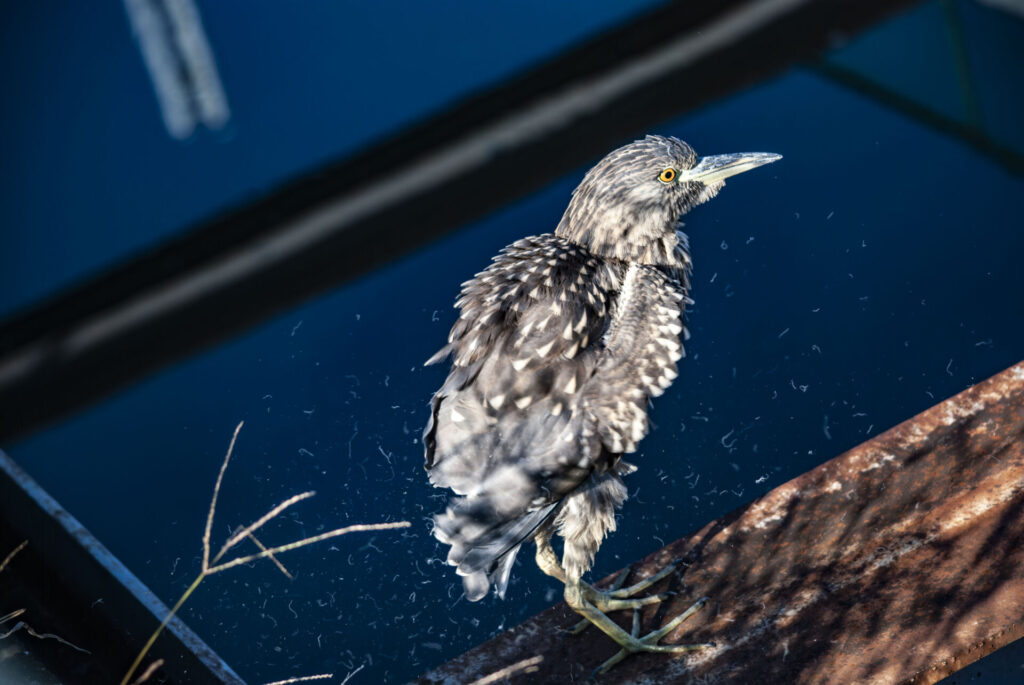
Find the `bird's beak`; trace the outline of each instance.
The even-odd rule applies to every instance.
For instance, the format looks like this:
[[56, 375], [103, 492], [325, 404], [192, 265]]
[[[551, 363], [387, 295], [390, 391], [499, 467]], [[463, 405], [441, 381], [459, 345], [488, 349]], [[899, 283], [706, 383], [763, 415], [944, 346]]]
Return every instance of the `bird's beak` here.
[[711, 185], [733, 176], [781, 159], [782, 155], [771, 153], [738, 153], [724, 155], [706, 156], [701, 158], [695, 167], [680, 173], [680, 182], [693, 181], [698, 181], [706, 185]]

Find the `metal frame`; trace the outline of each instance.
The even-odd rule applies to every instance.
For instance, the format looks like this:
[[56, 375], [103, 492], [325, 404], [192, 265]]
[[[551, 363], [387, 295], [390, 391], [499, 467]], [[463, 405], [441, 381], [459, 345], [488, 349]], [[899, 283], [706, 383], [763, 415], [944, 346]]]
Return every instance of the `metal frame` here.
[[[55, 651], [47, 663], [60, 673], [73, 674], [72, 682], [86, 677], [94, 682], [118, 682], [146, 640], [170, 610], [101, 543], [12, 460], [0, 450], [0, 541], [14, 545], [26, 540], [29, 544], [11, 561], [0, 580], [0, 587], [16, 583], [21, 590], [16, 594], [18, 607], [0, 607], [0, 611], [32, 606], [23, 618], [37, 630], [52, 633], [92, 653], [88, 656], [68, 648]], [[225, 662], [178, 618], [173, 618], [151, 652], [151, 661], [161, 657], [166, 662], [160, 676], [173, 683], [244, 685], [242, 681]]]

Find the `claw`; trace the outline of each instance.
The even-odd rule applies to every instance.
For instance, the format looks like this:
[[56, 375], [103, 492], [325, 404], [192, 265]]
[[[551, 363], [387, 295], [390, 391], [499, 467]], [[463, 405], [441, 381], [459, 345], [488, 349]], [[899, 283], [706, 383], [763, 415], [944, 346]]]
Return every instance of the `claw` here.
[[630, 572], [630, 568], [628, 567], [623, 569], [622, 569], [613, 581], [613, 582], [609, 588], [610, 591], [616, 591], [620, 589], [624, 583]]
[[[660, 629], [641, 637], [641, 607], [660, 602], [675, 596], [675, 592], [667, 591], [637, 599], [630, 598], [672, 574], [684, 562], [676, 560], [655, 574], [627, 588], [622, 587], [629, 573], [628, 568], [620, 572], [607, 590], [600, 590], [576, 578], [567, 575], [554, 554], [549, 541], [550, 535], [540, 534], [534, 539], [537, 543], [537, 562], [542, 571], [565, 583], [565, 600], [574, 611], [584, 617], [582, 621], [566, 630], [570, 633], [578, 633], [593, 624], [620, 645], [621, 649], [595, 671], [594, 675], [604, 673], [628, 655], [637, 652], [682, 653], [713, 647], [714, 643], [674, 645], [659, 645], [658, 641], [699, 610], [709, 601], [704, 597]], [[608, 617], [605, 612], [620, 609], [633, 609], [632, 630], [628, 633]]]
[[593, 624], [587, 619], [585, 618], [570, 627], [565, 629], [569, 634], [576, 635], [581, 633], [588, 627]]
[[[710, 598], [703, 597], [681, 614], [675, 617], [661, 628], [640, 637], [640, 607], [665, 600], [673, 594], [666, 592], [644, 598], [629, 600], [610, 598], [610, 592], [602, 592], [578, 580], [566, 584], [566, 600], [575, 611], [586, 619], [572, 628], [570, 632], [580, 632], [588, 623], [596, 626], [620, 645], [621, 649], [597, 669], [593, 675], [605, 673], [630, 654], [638, 652], [681, 653], [695, 651], [713, 646], [709, 643], [674, 645], [657, 644], [661, 638], [668, 634], [706, 605]], [[605, 611], [629, 607], [634, 609], [632, 630], [629, 634], [606, 616]], [[627, 589], [637, 588], [644, 589], [650, 585], [649, 578]], [[663, 571], [656, 575], [663, 579], [667, 574]]]
[[662, 569], [657, 573], [644, 579], [633, 585], [626, 588], [616, 589], [609, 592], [613, 597], [629, 597], [650, 587], [672, 574], [676, 570], [677, 566], [675, 561]]
[[[629, 573], [628, 568], [620, 572], [608, 590], [599, 590], [595, 587], [585, 583], [581, 583], [585, 598], [600, 611], [604, 612], [631, 609], [635, 609], [652, 604], [658, 603], [675, 596], [674, 592], [668, 591], [642, 598], [632, 598], [637, 594], [647, 589], [672, 574], [676, 568], [675, 564], [670, 564], [656, 573], [628, 587], [621, 587]], [[570, 628], [570, 632], [575, 633], [581, 632], [589, 622], [582, 622]]]
[[716, 647], [715, 642], [677, 645], [659, 645], [658, 641], [673, 630], [699, 610], [709, 601], [709, 597], [703, 597], [688, 609], [661, 628], [642, 637], [638, 637], [639, 631], [639, 611], [634, 612], [633, 630], [627, 643], [617, 641], [622, 648], [614, 655], [597, 668], [592, 675], [599, 675], [605, 673], [630, 654], [638, 652], [683, 653]]

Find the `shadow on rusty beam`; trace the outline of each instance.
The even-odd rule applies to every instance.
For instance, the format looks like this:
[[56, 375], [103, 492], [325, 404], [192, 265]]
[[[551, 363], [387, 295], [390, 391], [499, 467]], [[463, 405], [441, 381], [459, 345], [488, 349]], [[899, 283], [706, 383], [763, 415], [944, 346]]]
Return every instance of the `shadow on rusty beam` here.
[[[630, 657], [598, 680], [609, 683], [735, 682], [748, 684], [858, 682], [931, 684], [1024, 635], [1024, 366], [1022, 362], [791, 481], [632, 565], [630, 582], [652, 574], [675, 558], [685, 559], [685, 569], [654, 588], [678, 593], [670, 602], [644, 611], [642, 633], [655, 628], [705, 594], [713, 598], [708, 607], [664, 639], [663, 643], [714, 641], [717, 647], [683, 656], [645, 654]], [[576, 616], [562, 603], [421, 677], [418, 683], [467, 682], [534, 656], [543, 658], [529, 682], [579, 682], [618, 648], [594, 629], [578, 636], [564, 634]], [[627, 632], [629, 616], [617, 617]]]

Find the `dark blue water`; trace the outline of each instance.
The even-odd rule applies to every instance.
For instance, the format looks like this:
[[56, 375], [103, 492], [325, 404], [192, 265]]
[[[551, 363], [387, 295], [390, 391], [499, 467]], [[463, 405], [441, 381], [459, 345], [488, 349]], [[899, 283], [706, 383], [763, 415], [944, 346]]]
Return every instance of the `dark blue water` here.
[[221, 131], [200, 130], [184, 144], [169, 137], [162, 123], [153, 90], [121, 2], [50, 2], [6, 3], [0, 10], [0, 60], [3, 76], [0, 176], [0, 316], [95, 272], [218, 211], [255, 198], [281, 182], [362, 147], [487, 85], [502, 79], [652, 5], [654, 0], [502, 3], [429, 2], [315, 3], [246, 2], [243, 10], [231, 3], [197, 3], [233, 116]]
[[[444, 341], [458, 286], [516, 237], [552, 230], [584, 167], [537, 193], [371, 275], [276, 318], [236, 339], [162, 372], [61, 424], [9, 447], [10, 453], [166, 601], [173, 602], [197, 573], [203, 524], [213, 480], [235, 423], [246, 421], [222, 493], [214, 535], [222, 539], [290, 494], [313, 488], [318, 497], [295, 507], [261, 537], [269, 544], [356, 522], [411, 520], [408, 531], [350, 536], [281, 557], [297, 578], [290, 582], [269, 564], [234, 570], [207, 580], [183, 611], [186, 621], [252, 683], [312, 673], [361, 671], [349, 682], [402, 682], [560, 600], [561, 587], [538, 572], [528, 556], [517, 564], [507, 599], [468, 604], [429, 532], [429, 517], [443, 507], [445, 495], [426, 484], [419, 438], [429, 397], [445, 370], [421, 365]], [[758, 150], [782, 153], [785, 160], [731, 180], [720, 196], [686, 217], [696, 267], [690, 341], [679, 380], [653, 407], [654, 431], [642, 444], [618, 531], [602, 546], [594, 572], [598, 577], [665, 544], [956, 392], [1024, 358], [1024, 281], [1021, 277], [1023, 180], [971, 145], [807, 68], [800, 68], [653, 129], [684, 138], [703, 154]], [[971, 21], [995, 24], [982, 51], [1004, 51], [1000, 69], [975, 72], [978, 91], [998, 93], [998, 108], [982, 110], [993, 122], [1024, 114], [1019, 87], [1024, 23], [966, 3], [958, 6]], [[932, 20], [937, 5], [927, 5], [862, 38], [881, 46]], [[165, 204], [148, 195], [137, 210]], [[938, 92], [918, 83], [923, 102]], [[858, 62], [852, 51], [833, 58]]]

